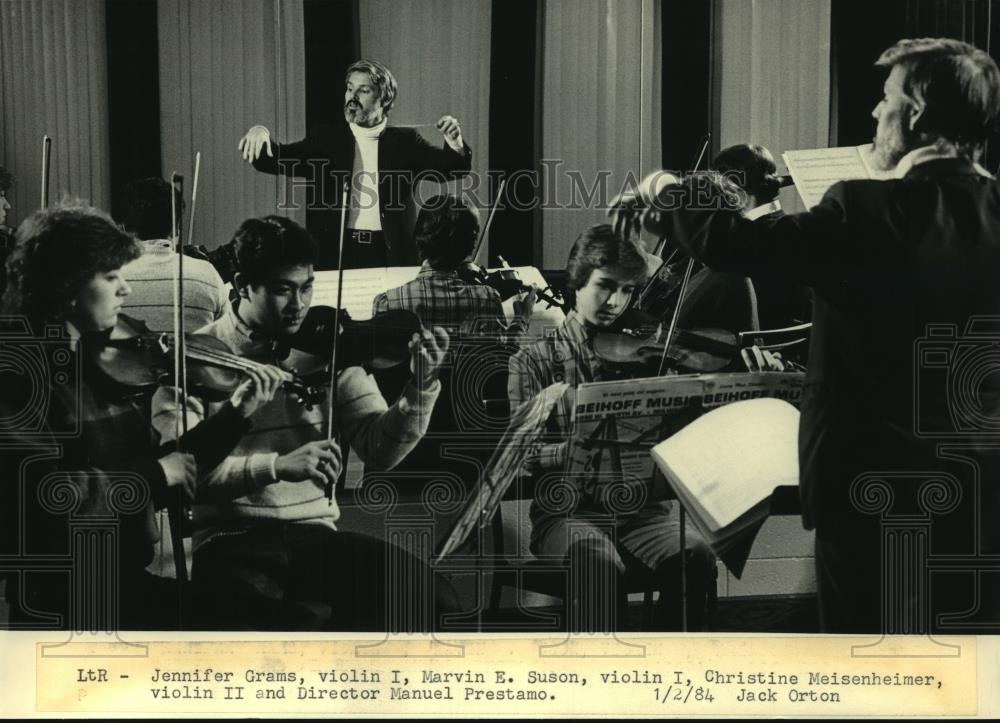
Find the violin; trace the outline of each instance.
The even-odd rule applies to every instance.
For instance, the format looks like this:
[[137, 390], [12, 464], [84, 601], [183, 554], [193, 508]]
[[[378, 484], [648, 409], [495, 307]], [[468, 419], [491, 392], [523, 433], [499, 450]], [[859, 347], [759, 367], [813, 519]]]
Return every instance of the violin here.
[[664, 340], [659, 339], [657, 335], [633, 331], [603, 332], [594, 337], [594, 349], [606, 369], [619, 373], [626, 372], [633, 376], [648, 376], [659, 375], [663, 367], [679, 373], [707, 373], [716, 372], [726, 368], [739, 356], [740, 350], [736, 334], [725, 329], [707, 328], [675, 329], [668, 349], [664, 355]]
[[[177, 346], [174, 334], [151, 332], [143, 321], [119, 313], [118, 322], [103, 345], [90, 349], [95, 366], [123, 392], [136, 394], [174, 384], [174, 363]], [[208, 401], [219, 402], [229, 398], [243, 380], [247, 370], [259, 368], [265, 365], [234, 354], [223, 341], [211, 336], [199, 334], [186, 334], [183, 346], [185, 368], [189, 389]], [[296, 373], [282, 369], [284, 390], [308, 407], [322, 400], [325, 392], [308, 384]]]
[[[503, 268], [491, 272], [476, 263], [495, 215], [506, 184], [506, 177], [500, 181], [496, 197], [490, 209], [486, 223], [481, 229], [472, 254], [468, 260], [458, 268], [459, 277], [468, 284], [487, 286], [499, 292], [501, 301], [505, 301], [518, 294], [530, 291], [532, 287], [524, 283], [514, 269], [502, 257], [498, 257]], [[557, 307], [566, 312], [568, 306], [560, 293], [550, 287], [537, 291], [537, 298], [547, 304], [547, 308]]]
[[324, 368], [330, 365], [330, 351], [334, 344], [335, 330], [339, 327], [339, 333], [336, 337], [338, 352], [336, 362], [338, 370], [351, 366], [361, 366], [369, 372], [392, 368], [410, 359], [409, 343], [413, 335], [421, 330], [420, 320], [415, 313], [405, 310], [389, 310], [364, 321], [354, 321], [345, 309], [340, 310], [338, 323], [336, 310], [327, 306], [312, 306], [296, 333], [279, 343], [278, 354], [285, 365], [300, 371], [316, 366], [310, 357], [320, 360]]
[[[518, 294], [530, 291], [532, 287], [524, 283], [515, 269], [508, 266], [504, 263], [504, 268], [491, 272], [471, 261], [466, 261], [458, 270], [459, 276], [465, 283], [487, 286], [494, 289], [500, 294], [501, 301], [505, 301]], [[561, 293], [551, 287], [536, 291], [539, 300], [545, 302], [548, 308], [556, 307], [566, 311], [567, 304]]]
[[[177, 345], [173, 334], [153, 332], [140, 320], [121, 314], [108, 340], [92, 352], [95, 365], [124, 394], [139, 394], [174, 383], [174, 360]], [[337, 361], [338, 369], [356, 365], [371, 370], [391, 368], [410, 359], [408, 341], [420, 328], [419, 318], [409, 311], [390, 311], [366, 321], [352, 321], [345, 311], [341, 311], [340, 350]], [[283, 377], [282, 389], [308, 408], [322, 401], [325, 395], [324, 383], [313, 383], [313, 378], [329, 370], [334, 310], [329, 307], [318, 306], [310, 309], [300, 329], [276, 348]], [[185, 334], [184, 355], [188, 385], [192, 392], [208, 401], [219, 402], [228, 399], [242, 381], [247, 370], [259, 368], [264, 364], [233, 353], [224, 342], [213, 335]]]

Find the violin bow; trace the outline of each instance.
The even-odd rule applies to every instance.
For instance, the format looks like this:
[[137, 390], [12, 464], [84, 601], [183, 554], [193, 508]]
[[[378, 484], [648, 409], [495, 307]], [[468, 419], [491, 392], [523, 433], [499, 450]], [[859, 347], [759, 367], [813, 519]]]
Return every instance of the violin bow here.
[[177, 432], [177, 451], [180, 452], [180, 438], [188, 432], [187, 425], [186, 403], [187, 397], [187, 379], [184, 347], [185, 321], [183, 312], [184, 300], [184, 267], [182, 235], [182, 225], [177, 200], [179, 194], [183, 199], [183, 176], [174, 171], [171, 176], [171, 192], [172, 234], [175, 241], [178, 258], [178, 268], [174, 288], [174, 348], [175, 398], [182, 411]]
[[[708, 132], [702, 137], [699, 150], [695, 156], [694, 160], [691, 166], [691, 172], [698, 171], [705, 157], [712, 138], [712, 133]], [[666, 236], [661, 234], [654, 252], [655, 256], [661, 256], [666, 242]], [[675, 249], [670, 258], [676, 253]]]
[[46, 134], [43, 138], [41, 181], [40, 209], [44, 210], [48, 205], [50, 174], [50, 163], [51, 137]]
[[[693, 271], [694, 257], [690, 256], [686, 265], [684, 275], [677, 299], [664, 345], [658, 375], [663, 375], [669, 350], [679, 318], [679, 313], [686, 296], [689, 281]], [[703, 136], [701, 145], [692, 167], [692, 172], [696, 172], [704, 159], [712, 136], [710, 131]], [[661, 235], [657, 248], [657, 256], [661, 255], [666, 237]], [[660, 265], [662, 269], [679, 251], [675, 248], [669, 257]]]
[[[327, 441], [331, 442], [336, 436], [335, 420], [337, 396], [337, 387], [336, 370], [338, 339], [340, 331], [340, 318], [343, 295], [344, 269], [343, 257], [347, 215], [350, 199], [348, 182], [345, 181], [342, 188], [342, 207], [340, 229], [340, 235], [338, 245], [337, 270], [338, 281], [337, 290], [337, 299], [334, 312], [334, 331], [330, 360], [330, 390], [328, 401]], [[329, 479], [324, 490], [329, 505], [333, 505], [333, 498], [335, 482]], [[341, 469], [338, 477], [343, 477], [346, 471], [346, 454], [342, 449]]]
[[500, 182], [496, 196], [487, 216], [487, 220], [480, 232], [472, 258], [472, 263], [478, 266], [478, 260], [482, 245], [487, 236], [505, 187], [506, 182], [506, 178], [502, 177]]
[[674, 309], [666, 338], [657, 375], [663, 375], [669, 350], [677, 325], [680, 310], [684, 301], [689, 281], [692, 273], [694, 258], [691, 256], [686, 265], [684, 275], [679, 292], [677, 302]]
[[[182, 437], [188, 432], [187, 413], [187, 374], [184, 344], [185, 322], [183, 312], [183, 260], [182, 225], [178, 200], [178, 193], [183, 197], [183, 176], [174, 171], [171, 176], [171, 232], [175, 239], [178, 258], [177, 279], [174, 286], [174, 334], [175, 404], [181, 411], [175, 427], [175, 452], [183, 453]], [[183, 539], [182, 523], [186, 515], [187, 506], [181, 489], [167, 504], [168, 521], [178, 586], [179, 615], [182, 629], [186, 619], [188, 583], [187, 563]], [[197, 174], [198, 160], [196, 160], [195, 190], [197, 187]]]

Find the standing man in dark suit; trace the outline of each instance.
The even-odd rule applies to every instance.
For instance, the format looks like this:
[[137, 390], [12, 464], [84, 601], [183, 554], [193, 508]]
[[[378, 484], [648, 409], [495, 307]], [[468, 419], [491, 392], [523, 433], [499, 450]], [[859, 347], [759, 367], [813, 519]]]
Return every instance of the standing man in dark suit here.
[[350, 181], [350, 201], [344, 241], [344, 268], [357, 268], [419, 264], [416, 250], [407, 225], [407, 207], [418, 180], [444, 181], [467, 174], [471, 169], [471, 149], [464, 143], [459, 121], [445, 114], [435, 124], [445, 140], [442, 147], [431, 146], [413, 127], [399, 128], [388, 126], [388, 115], [397, 96], [397, 82], [388, 68], [375, 61], [359, 60], [348, 67], [345, 76], [344, 125], [322, 125], [308, 130], [306, 139], [282, 145], [273, 139], [268, 128], [258, 125], [252, 127], [237, 145], [244, 158], [260, 171], [306, 179], [316, 192], [309, 200], [310, 207], [323, 209], [317, 216], [315, 235], [322, 246], [318, 269], [329, 268], [336, 264], [342, 203], [340, 198], [344, 180]]
[[1000, 554], [1000, 439], [1000, 378], [994, 358], [982, 359], [998, 335], [983, 323], [1000, 320], [1000, 188], [976, 162], [1000, 115], [1000, 70], [987, 54], [963, 42], [949, 39], [902, 40], [884, 52], [875, 65], [889, 70], [882, 99], [875, 108], [874, 158], [880, 168], [897, 170], [892, 181], [853, 180], [834, 184], [814, 209], [766, 224], [746, 220], [717, 176], [699, 174], [661, 190], [643, 220], [647, 226], [670, 235], [713, 268], [751, 273], [771, 268], [814, 288], [813, 331], [799, 433], [800, 482], [805, 526], [816, 530], [816, 568], [822, 628], [829, 632], [996, 632], [1000, 613], [1000, 574], [986, 559]]

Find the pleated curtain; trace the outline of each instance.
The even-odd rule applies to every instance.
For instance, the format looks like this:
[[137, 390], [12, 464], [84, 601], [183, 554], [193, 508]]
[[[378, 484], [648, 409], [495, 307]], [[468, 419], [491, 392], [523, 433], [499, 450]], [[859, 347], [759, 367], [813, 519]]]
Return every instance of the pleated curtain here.
[[213, 248], [229, 240], [240, 223], [249, 217], [281, 212], [304, 224], [304, 197], [297, 194], [288, 182], [254, 171], [240, 156], [236, 144], [250, 126], [263, 124], [281, 141], [297, 140], [305, 134], [305, 92], [302, 0], [158, 0], [163, 175], [176, 171], [185, 176], [188, 198], [192, 188], [195, 152], [201, 151], [201, 170], [195, 221], [195, 242]]
[[18, 223], [41, 205], [42, 139], [47, 133], [52, 139], [50, 189], [50, 201], [57, 201], [64, 193], [80, 197], [103, 209], [108, 207], [110, 196], [108, 138], [107, 69], [104, 5], [103, 0], [5, 0], [0, 3], [0, 163], [17, 176], [17, 184], [9, 194], [13, 207], [9, 223]]
[[[467, 189], [467, 198], [483, 208], [490, 203], [489, 188], [485, 180], [489, 158], [489, 113], [491, 30], [491, 0], [367, 0], [359, 4], [360, 48], [362, 57], [380, 61], [390, 68], [397, 80], [399, 93], [390, 116], [390, 125], [415, 125], [423, 136], [438, 147], [443, 143], [442, 135], [432, 127], [443, 114], [453, 115], [461, 122], [464, 139], [473, 150], [473, 176], [463, 182], [452, 182], [445, 187], [433, 182], [423, 183], [414, 193], [417, 202], [443, 190]], [[415, 217], [416, 205], [410, 215]]]
[[[754, 0], [743, 2], [716, 1], [716, 31], [721, 53], [715, 74], [718, 96], [719, 123], [717, 148], [743, 142], [759, 143], [770, 149], [781, 166], [780, 154], [787, 150], [826, 147], [829, 142], [830, 84], [830, 0]], [[793, 187], [782, 191], [781, 198], [788, 211], [803, 209]]]
[[543, 268], [564, 269], [570, 247], [578, 235], [590, 225], [605, 221], [606, 205], [628, 181], [658, 167], [660, 157], [660, 3], [653, 0], [549, 0], [544, 5], [542, 44], [542, 166], [540, 178], [542, 189]]

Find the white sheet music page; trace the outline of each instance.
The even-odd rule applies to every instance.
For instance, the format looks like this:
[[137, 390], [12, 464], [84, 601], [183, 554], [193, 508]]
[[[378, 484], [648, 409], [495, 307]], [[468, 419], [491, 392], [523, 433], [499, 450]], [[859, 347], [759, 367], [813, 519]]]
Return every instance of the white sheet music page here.
[[[342, 298], [343, 308], [347, 310], [354, 321], [365, 320], [372, 318], [372, 303], [376, 295], [390, 288], [394, 288], [414, 279], [419, 271], [417, 265], [406, 267], [382, 267], [344, 270], [344, 290]], [[312, 304], [335, 307], [337, 303], [338, 272], [334, 270], [316, 271]]]
[[787, 151], [782, 156], [803, 202], [809, 210], [818, 204], [828, 189], [837, 181], [860, 179], [881, 179], [894, 177], [891, 171], [880, 171], [873, 168], [869, 161], [871, 150], [870, 144], [861, 146]]
[[798, 485], [797, 439], [799, 412], [788, 402], [770, 398], [760, 398], [725, 405], [703, 415], [653, 449], [651, 454], [672, 484], [682, 497], [695, 499], [707, 518], [703, 521], [714, 531], [727, 526], [770, 495], [778, 485]]

